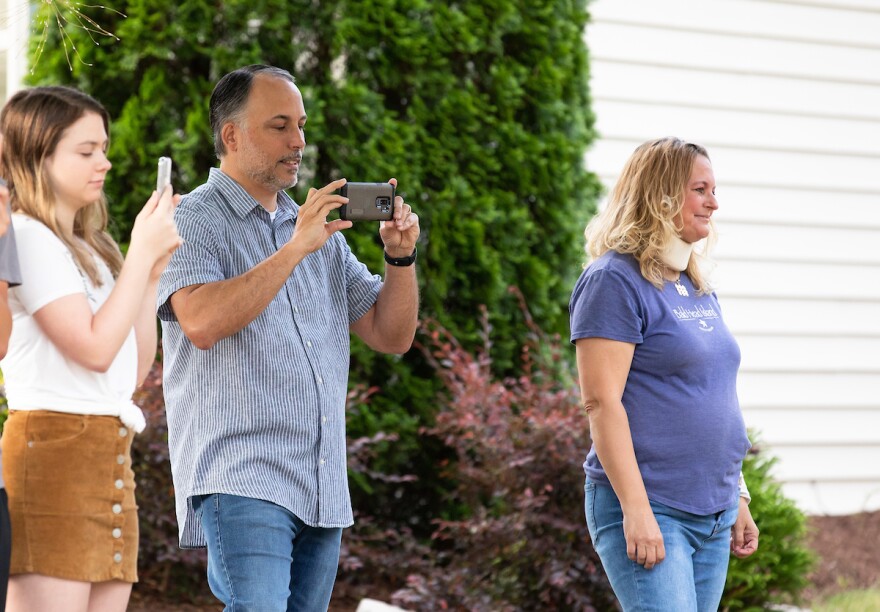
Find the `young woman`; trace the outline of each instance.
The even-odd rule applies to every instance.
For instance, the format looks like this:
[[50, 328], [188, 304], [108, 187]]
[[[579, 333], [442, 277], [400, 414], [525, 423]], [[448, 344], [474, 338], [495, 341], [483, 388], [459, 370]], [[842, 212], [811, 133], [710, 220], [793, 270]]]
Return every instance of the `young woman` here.
[[8, 293], [14, 324], [7, 356], [2, 363], [10, 411], [2, 437], [3, 474], [8, 493], [13, 539], [7, 611], [62, 610], [85, 612], [125, 611], [136, 572], [138, 529], [130, 448], [133, 434], [145, 427], [142, 413], [131, 401], [132, 393], [148, 372], [156, 353], [155, 297], [158, 277], [180, 241], [173, 219], [174, 200], [170, 188], [152, 195], [136, 219], [126, 259], [106, 231], [108, 216], [102, 188], [111, 165], [107, 158], [109, 122], [106, 110], [90, 96], [66, 87], [37, 87], [14, 94], [0, 114], [0, 131], [5, 139], [0, 175], [8, 181], [23, 284]]
[[716, 611], [722, 595], [730, 553], [745, 557], [757, 549], [758, 531], [749, 513], [747, 493], [739, 483], [740, 468], [749, 445], [736, 393], [740, 350], [723, 321], [717, 300], [697, 262], [694, 245], [712, 234], [711, 217], [718, 207], [713, 170], [706, 150], [673, 137], [641, 144], [627, 162], [605, 208], [588, 226], [585, 233], [591, 262], [576, 284], [571, 301], [571, 339], [575, 343], [582, 396], [589, 418], [593, 445], [586, 459], [586, 517], [591, 538], [624, 611]]

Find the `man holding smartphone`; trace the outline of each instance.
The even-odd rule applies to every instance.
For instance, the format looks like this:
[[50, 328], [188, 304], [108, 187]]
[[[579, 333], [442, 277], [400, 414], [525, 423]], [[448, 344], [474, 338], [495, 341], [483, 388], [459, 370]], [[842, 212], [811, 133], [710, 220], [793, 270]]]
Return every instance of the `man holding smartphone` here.
[[410, 348], [417, 324], [418, 298], [414, 261], [420, 222], [402, 198], [396, 196], [393, 218], [379, 225], [387, 263], [384, 282], [354, 257], [340, 232], [353, 224], [347, 220], [328, 221], [328, 214], [348, 201], [336, 191], [345, 184], [344, 178], [309, 192], [304, 204], [297, 206], [283, 190], [295, 185], [305, 145], [305, 109], [292, 75], [282, 69], [261, 65], [244, 67], [222, 77], [211, 96], [210, 116], [220, 168], [212, 169], [207, 183], [183, 198], [174, 216], [184, 244], [174, 254], [160, 281], [158, 304], [162, 321], [165, 368], [164, 386], [181, 547], [208, 546], [208, 579], [214, 595], [234, 610], [320, 610], [328, 607], [336, 574], [342, 529], [353, 523], [347, 480], [345, 420], [350, 330], [380, 352], [403, 353]]

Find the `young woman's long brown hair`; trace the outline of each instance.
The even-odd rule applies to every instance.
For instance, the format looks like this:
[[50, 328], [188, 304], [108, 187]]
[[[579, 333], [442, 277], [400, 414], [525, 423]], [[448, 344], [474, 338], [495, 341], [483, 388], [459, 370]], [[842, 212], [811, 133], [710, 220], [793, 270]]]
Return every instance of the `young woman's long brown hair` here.
[[96, 253], [108, 266], [114, 277], [118, 275], [123, 263], [123, 259], [118, 247], [107, 231], [108, 215], [104, 197], [76, 212], [72, 236], [63, 231], [57, 222], [55, 193], [50, 183], [47, 162], [54, 152], [65, 131], [88, 112], [94, 112], [102, 118], [105, 129], [109, 135], [109, 116], [105, 108], [90, 96], [77, 90], [60, 86], [44, 86], [19, 91], [10, 98], [0, 114], [0, 131], [4, 138], [4, 154], [0, 160], [0, 175], [7, 181], [13, 210], [38, 220], [50, 228], [69, 249], [81, 271], [88, 276], [95, 286], [100, 286], [100, 276], [91, 252]]

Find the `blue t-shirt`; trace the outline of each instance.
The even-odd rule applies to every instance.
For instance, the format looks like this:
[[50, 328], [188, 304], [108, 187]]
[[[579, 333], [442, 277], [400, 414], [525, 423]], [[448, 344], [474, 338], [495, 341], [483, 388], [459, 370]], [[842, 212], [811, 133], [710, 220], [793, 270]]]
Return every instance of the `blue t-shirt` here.
[[[742, 460], [750, 447], [736, 392], [736, 380], [740, 359], [739, 348], [723, 321], [716, 295], [699, 295], [685, 274], [680, 277], [688, 295], [681, 295], [674, 284], [668, 281], [660, 291], [642, 276], [636, 258], [610, 251], [586, 267], [575, 286], [570, 304], [571, 342], [584, 338], [598, 337], [636, 344], [631, 367], [621, 399], [627, 413], [636, 456], [649, 499], [691, 513], [705, 515], [724, 510], [736, 502]], [[592, 447], [583, 466], [591, 481], [610, 483]]]

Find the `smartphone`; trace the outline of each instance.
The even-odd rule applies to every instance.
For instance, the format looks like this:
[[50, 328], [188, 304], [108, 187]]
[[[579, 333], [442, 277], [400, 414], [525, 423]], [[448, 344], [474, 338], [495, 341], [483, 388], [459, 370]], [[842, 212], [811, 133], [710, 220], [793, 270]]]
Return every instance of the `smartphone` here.
[[161, 195], [166, 186], [170, 185], [172, 161], [170, 157], [160, 157], [158, 160], [157, 183], [156, 191]]
[[348, 182], [340, 190], [340, 195], [349, 198], [349, 202], [340, 206], [340, 219], [357, 221], [362, 220], [389, 220], [393, 218], [395, 194], [395, 187], [389, 183], [368, 183]]

